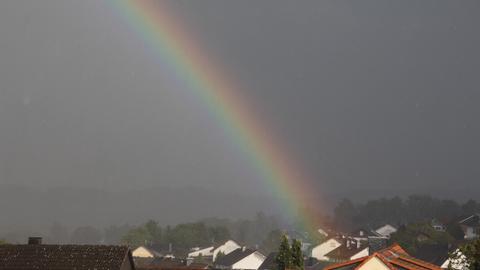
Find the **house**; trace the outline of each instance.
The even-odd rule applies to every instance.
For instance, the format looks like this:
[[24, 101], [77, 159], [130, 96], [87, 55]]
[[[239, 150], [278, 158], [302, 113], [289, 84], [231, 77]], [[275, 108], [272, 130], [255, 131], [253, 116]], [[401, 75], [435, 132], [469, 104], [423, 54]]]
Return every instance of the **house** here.
[[342, 245], [335, 249], [324, 255], [328, 261], [334, 262], [338, 262], [352, 260], [369, 255], [369, 250], [368, 241], [360, 240], [353, 238], [347, 238], [343, 240]]
[[165, 264], [155, 264], [149, 265], [137, 266], [136, 270], [200, 270], [209, 269], [209, 264], [199, 263], [193, 263], [189, 265], [185, 265]]
[[319, 225], [317, 230], [318, 234], [324, 237], [334, 236], [335, 232], [332, 228], [332, 224], [326, 223], [322, 223], [324, 224]]
[[463, 237], [466, 239], [472, 239], [476, 238], [480, 236], [480, 214], [474, 214], [458, 222], [463, 231], [465, 236]]
[[[304, 269], [307, 270], [319, 270], [323, 269], [323, 267], [332, 263], [324, 261], [319, 261], [315, 258], [311, 257], [309, 257], [304, 259]], [[278, 252], [273, 252], [268, 255], [264, 261], [257, 270], [278, 270], [278, 266], [276, 260], [276, 258], [278, 254]]]
[[187, 256], [188, 258], [203, 257], [212, 257], [213, 259], [213, 254], [214, 246], [208, 246], [210, 247], [202, 248], [198, 248], [200, 247], [194, 248], [192, 249], [190, 253], [189, 252]]
[[277, 270], [278, 268], [278, 266], [276, 262], [276, 258], [278, 254], [278, 252], [271, 252], [265, 259], [261, 265], [259, 266], [258, 270]]
[[324, 237], [328, 237], [329, 235], [326, 229], [319, 228], [317, 231], [318, 233]]
[[375, 231], [363, 228], [360, 228], [350, 233], [348, 236], [357, 240], [362, 241], [362, 240], [364, 241], [368, 240], [368, 237], [373, 236], [381, 236], [375, 232]]
[[145, 246], [140, 246], [138, 247], [132, 251], [132, 256], [134, 257], [143, 258], [147, 258], [164, 257], [162, 256], [164, 255], [157, 251], [152, 248], [149, 248]]
[[188, 264], [186, 268], [189, 269], [196, 269], [194, 270], [203, 269], [209, 269], [209, 267], [210, 265], [206, 263], [197, 262], [193, 262], [193, 263]]
[[124, 246], [90, 245], [46, 245], [42, 244], [42, 239], [38, 237], [30, 237], [27, 245], [0, 245], [0, 270], [31, 269], [41, 270], [54, 269], [67, 269], [86, 270], [90, 269], [105, 270], [135, 270], [135, 267], [131, 251], [128, 247]]
[[[158, 257], [153, 259], [147, 258], [139, 258], [145, 260], [146, 259], [150, 259], [149, 263], [140, 264], [136, 264], [137, 269], [140, 270], [146, 269], [153, 270], [195, 270], [208, 269], [211, 264], [200, 262], [188, 262], [187, 260], [183, 259], [167, 257]], [[136, 263], [138, 258], [134, 258], [135, 262]]]
[[331, 238], [314, 247], [311, 252], [311, 257], [313, 257], [320, 261], [327, 261], [328, 259], [325, 255], [332, 251], [333, 250], [341, 246], [341, 243], [339, 239], [333, 238]]
[[389, 238], [384, 236], [371, 236], [367, 238], [369, 239], [368, 240], [369, 254], [371, 254], [374, 252], [387, 248], [387, 245]]
[[436, 219], [432, 219], [431, 224], [432, 227], [435, 231], [440, 232], [446, 232], [447, 229], [445, 224]]
[[332, 264], [332, 262], [323, 261], [319, 261], [312, 257], [311, 257], [304, 259], [304, 269], [307, 270], [322, 270], [328, 265]]
[[257, 270], [262, 264], [266, 258], [263, 254], [255, 250], [243, 248], [239, 248], [235, 250], [224, 256], [219, 257], [215, 263], [215, 267], [219, 269], [238, 269], [253, 270]]
[[143, 245], [139, 246], [132, 251], [132, 256], [133, 254], [134, 259], [145, 258], [162, 258], [166, 257], [171, 258], [175, 258], [174, 254], [175, 252], [172, 245], [170, 244], [167, 245], [163, 244], [149, 244], [147, 245]]
[[379, 270], [442, 270], [439, 266], [418, 259], [411, 256], [397, 244], [395, 244], [385, 249], [375, 252], [371, 255], [348, 261], [330, 265], [324, 268], [326, 270], [372, 270], [370, 269]]
[[168, 258], [162, 257], [164, 258], [157, 257], [150, 262], [150, 264], [146, 265], [142, 265], [143, 268], [148, 267], [158, 269], [174, 269], [183, 268], [186, 266], [186, 262], [183, 260], [176, 258]]
[[290, 230], [286, 231], [286, 234], [289, 239], [295, 239], [301, 242], [301, 248], [302, 252], [306, 253], [310, 248], [312, 244], [310, 242], [309, 238], [309, 234], [306, 232], [300, 232], [296, 230]]
[[380, 236], [381, 236], [385, 237], [390, 238], [391, 234], [395, 233], [397, 230], [398, 229], [389, 224], [386, 224], [376, 229], [375, 232]]
[[217, 256], [220, 252], [226, 255], [241, 247], [238, 243], [232, 240], [229, 240], [219, 245], [215, 247], [214, 246], [213, 255], [213, 261], [215, 261], [217, 257]]
[[421, 231], [417, 233], [416, 240], [420, 243], [425, 242], [431, 239], [432, 237], [428, 234], [424, 232]]
[[201, 256], [204, 257], [211, 257], [212, 261], [215, 261], [218, 254], [222, 252], [225, 256], [226, 255], [235, 250], [242, 247], [238, 244], [238, 243], [232, 240], [229, 240], [225, 242], [215, 246], [211, 246], [206, 248], [201, 248], [203, 249], [198, 248], [187, 254], [188, 258], [193, 258]]

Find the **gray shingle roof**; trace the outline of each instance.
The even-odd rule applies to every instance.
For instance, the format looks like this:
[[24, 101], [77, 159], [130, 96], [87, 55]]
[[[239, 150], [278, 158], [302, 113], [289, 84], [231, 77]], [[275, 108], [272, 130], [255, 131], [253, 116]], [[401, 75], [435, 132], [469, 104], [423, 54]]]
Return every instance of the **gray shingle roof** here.
[[34, 269], [41, 270], [51, 269], [60, 270], [67, 270], [71, 269], [80, 270], [94, 269], [99, 270], [109, 270], [120, 269], [124, 261], [128, 260], [133, 266], [133, 262], [129, 248], [124, 246], [76, 245], [0, 245], [0, 270]]
[[215, 263], [216, 265], [228, 267], [231, 266], [237, 262], [255, 252], [255, 250], [238, 248], [230, 253], [219, 258], [217, 260]]

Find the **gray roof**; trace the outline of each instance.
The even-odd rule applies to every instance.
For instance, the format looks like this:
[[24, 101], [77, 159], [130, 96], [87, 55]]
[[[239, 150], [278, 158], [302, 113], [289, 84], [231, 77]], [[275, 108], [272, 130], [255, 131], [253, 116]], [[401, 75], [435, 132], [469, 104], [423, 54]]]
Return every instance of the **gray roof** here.
[[317, 263], [311, 266], [307, 266], [306, 265], [305, 270], [322, 270], [329, 265], [333, 263], [332, 262], [324, 261], [318, 261]]
[[277, 252], [273, 252], [269, 254], [264, 261], [260, 266], [258, 269], [259, 270], [274, 270], [278, 269], [278, 267], [275, 260], [277, 256], [278, 253]]
[[120, 269], [124, 261], [128, 260], [133, 265], [133, 260], [129, 248], [125, 246], [86, 245], [85, 245], [0, 245], [0, 270], [30, 269], [45, 270], [49, 269], [64, 270], [74, 269], [79, 270], [95, 269], [100, 270], [109, 270]]
[[231, 266], [246, 257], [255, 252], [255, 250], [249, 249], [238, 248], [230, 253], [219, 258], [218, 257], [217, 261], [214, 263], [219, 266], [223, 266], [227, 267]]
[[475, 214], [468, 217], [458, 222], [462, 225], [474, 227], [476, 226], [480, 226], [480, 214]]

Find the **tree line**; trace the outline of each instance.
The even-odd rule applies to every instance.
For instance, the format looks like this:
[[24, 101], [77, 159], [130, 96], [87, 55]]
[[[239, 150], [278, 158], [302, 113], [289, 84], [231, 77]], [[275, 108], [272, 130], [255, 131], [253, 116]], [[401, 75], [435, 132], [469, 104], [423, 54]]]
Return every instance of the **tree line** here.
[[171, 247], [175, 253], [184, 254], [192, 247], [205, 247], [225, 242], [227, 240], [232, 239], [244, 245], [263, 248], [268, 251], [276, 249], [280, 240], [282, 233], [278, 228], [277, 222], [274, 217], [268, 216], [259, 211], [253, 220], [244, 219], [233, 221], [228, 219], [210, 218], [201, 220], [197, 222], [179, 224], [175, 226], [168, 226], [162, 227], [156, 221], [151, 220], [143, 224], [130, 229], [120, 238], [120, 243], [132, 246], [147, 245], [152, 245], [165, 250]]
[[347, 232], [359, 228], [357, 227], [374, 228], [387, 223], [398, 226], [405, 224], [415, 223], [428, 221], [435, 219], [447, 224], [459, 221], [463, 217], [480, 212], [480, 204], [474, 200], [469, 200], [464, 203], [459, 203], [452, 200], [440, 199], [425, 195], [412, 195], [404, 199], [398, 197], [378, 199], [356, 204], [348, 199], [341, 200], [334, 209], [332, 221], [333, 226], [339, 230]]

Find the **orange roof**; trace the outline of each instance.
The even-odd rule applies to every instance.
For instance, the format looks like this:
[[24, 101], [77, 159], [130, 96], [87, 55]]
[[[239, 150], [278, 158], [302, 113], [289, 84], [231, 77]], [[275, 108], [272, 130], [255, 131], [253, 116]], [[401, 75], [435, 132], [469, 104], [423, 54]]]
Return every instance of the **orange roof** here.
[[354, 260], [331, 265], [323, 269], [328, 270], [332, 270], [336, 269], [343, 268], [350, 266], [349, 269], [356, 270], [360, 269], [369, 259], [375, 257], [382, 261], [386, 265], [388, 269], [393, 270], [403, 269], [414, 270], [440, 270], [440, 267], [424, 261], [418, 259], [410, 256], [403, 248], [397, 244], [394, 244], [387, 248], [374, 253], [374, 254]]

